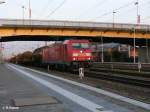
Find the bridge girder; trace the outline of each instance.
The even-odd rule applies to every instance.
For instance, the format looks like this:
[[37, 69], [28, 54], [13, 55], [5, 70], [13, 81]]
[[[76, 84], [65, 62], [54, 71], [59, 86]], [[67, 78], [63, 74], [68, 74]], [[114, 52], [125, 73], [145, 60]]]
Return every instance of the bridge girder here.
[[[103, 29], [99, 30], [93, 29], [79, 29], [63, 28], [44, 28], [28, 27], [0, 27], [0, 36], [3, 38], [7, 37], [20, 36], [26, 35], [27, 36], [37, 36], [35, 35], [42, 36], [68, 36], [87, 37], [102, 37], [119, 38], [134, 38], [134, 31], [132, 30], [117, 30]], [[136, 31], [135, 38], [140, 39], [150, 39], [150, 33], [145, 31]]]

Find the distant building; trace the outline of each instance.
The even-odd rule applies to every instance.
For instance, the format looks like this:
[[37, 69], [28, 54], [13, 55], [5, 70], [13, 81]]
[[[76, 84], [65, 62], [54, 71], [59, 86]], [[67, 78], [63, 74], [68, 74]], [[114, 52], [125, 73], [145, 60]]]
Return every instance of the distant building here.
[[[94, 61], [96, 61], [100, 62], [101, 60], [102, 51], [103, 51], [104, 57], [104, 61], [107, 62], [133, 62], [134, 54], [134, 48], [132, 46], [123, 44], [115, 43], [107, 43], [103, 44], [103, 46], [102, 48], [102, 44], [98, 44], [94, 43], [96, 44], [92, 44], [91, 49], [92, 49]], [[135, 53], [136, 61], [138, 61], [138, 52], [137, 48]]]

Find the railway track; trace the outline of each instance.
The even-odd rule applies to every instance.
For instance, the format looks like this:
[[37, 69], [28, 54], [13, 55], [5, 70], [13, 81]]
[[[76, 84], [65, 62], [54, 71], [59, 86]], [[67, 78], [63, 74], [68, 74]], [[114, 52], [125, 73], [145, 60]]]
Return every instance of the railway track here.
[[93, 68], [90, 68], [90, 71], [95, 71], [100, 72], [109, 73], [122, 74], [128, 76], [132, 76], [144, 78], [150, 78], [150, 72], [142, 72], [130, 70], [127, 70], [115, 69], [102, 68], [98, 68], [97, 67]]
[[[148, 74], [148, 73], [144, 75], [143, 75], [137, 74], [139, 75], [134, 74], [134, 75], [129, 73], [128, 71], [129, 74], [119, 73], [121, 72], [117, 73], [113, 72], [113, 74], [111, 70], [109, 72], [103, 69], [103, 70], [100, 68], [91, 68], [89, 69], [85, 69], [85, 76], [87, 77], [96, 78], [104, 80], [108, 80], [113, 82], [117, 82], [126, 84], [136, 86], [148, 88], [150, 88], [150, 78]], [[75, 72], [70, 72], [76, 75], [78, 75], [78, 70], [73, 71]], [[58, 72], [63, 73], [65, 72], [63, 70]], [[38, 67], [36, 68], [40, 68], [42, 67]], [[53, 72], [57, 71], [59, 70], [56, 70]], [[68, 74], [68, 72], [66, 72], [65, 73], [66, 73]]]
[[93, 67], [104, 68], [113, 69], [111, 68], [115, 69], [126, 70], [139, 71], [139, 64], [140, 66], [140, 71], [146, 72], [150, 72], [150, 63], [127, 63], [113, 62], [108, 62], [102, 63], [98, 62], [94, 62], [92, 65]]
[[107, 72], [102, 72], [98, 71], [91, 69], [93, 70], [86, 70], [85, 72], [86, 76], [90, 77], [103, 79], [106, 80], [113, 81], [126, 84], [130, 84], [131, 85], [143, 87], [150, 88], [150, 78], [141, 77], [130, 75], [119, 74], [115, 73]]

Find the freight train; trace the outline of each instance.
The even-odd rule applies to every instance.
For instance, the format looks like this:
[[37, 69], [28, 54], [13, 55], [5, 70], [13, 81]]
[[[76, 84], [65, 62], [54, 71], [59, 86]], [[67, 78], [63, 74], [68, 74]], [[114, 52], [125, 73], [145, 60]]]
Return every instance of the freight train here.
[[48, 46], [43, 46], [45, 47], [38, 48], [32, 53], [28, 51], [25, 52], [21, 54], [19, 54], [10, 59], [10, 63], [11, 62], [19, 64], [29, 65], [40, 66], [48, 66], [49, 64], [49, 67], [57, 69], [61, 69], [66, 70], [64, 69], [71, 70], [81, 67], [88, 67], [90, 66], [92, 61], [93, 61], [92, 52], [90, 46], [90, 42], [87, 40], [64, 40], [66, 41], [54, 43]]
[[37, 65], [41, 64], [48, 65], [51, 67], [57, 68], [68, 69], [72, 69], [82, 67], [89, 67], [91, 63], [93, 58], [92, 57], [92, 53], [90, 46], [90, 42], [87, 40], [66, 40], [63, 42], [58, 42], [53, 44], [49, 46], [42, 47], [37, 49], [33, 52], [33, 62]]
[[13, 57], [9, 60], [9, 62], [18, 64], [27, 65], [31, 65], [32, 63], [32, 52], [31, 51], [27, 51], [21, 54], [19, 54]]
[[[52, 44], [48, 46], [45, 46], [38, 48], [32, 52], [27, 51], [12, 58], [10, 61], [14, 63], [38, 66], [40, 67], [43, 66], [48, 66], [54, 69], [70, 70], [77, 69], [80, 67], [89, 67], [91, 66], [93, 61], [101, 61], [101, 46], [93, 49], [92, 45], [91, 44], [88, 40], [66, 40], [62, 42], [57, 42]], [[109, 44], [104, 44], [103, 46], [104, 48], [103, 49], [104, 61], [107, 62], [131, 62], [133, 58], [133, 50], [131, 46], [130, 50], [130, 54], [128, 51], [128, 47], [124, 47], [124, 45], [116, 44], [111, 44], [113, 43]], [[136, 61], [138, 58], [138, 52], [136, 48]]]

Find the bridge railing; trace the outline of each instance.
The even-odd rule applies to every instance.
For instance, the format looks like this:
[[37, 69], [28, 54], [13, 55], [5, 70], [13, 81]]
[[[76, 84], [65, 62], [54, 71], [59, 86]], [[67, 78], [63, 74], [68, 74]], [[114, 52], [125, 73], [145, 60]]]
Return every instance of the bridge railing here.
[[24, 26], [29, 25], [33, 26], [46, 27], [61, 27], [82, 28], [89, 28], [93, 29], [91, 28], [98, 29], [102, 28], [111, 29], [113, 28], [118, 29], [127, 29], [132, 30], [133, 28], [137, 29], [142, 30], [150, 31], [150, 25], [142, 25], [130, 24], [126, 24], [114, 23], [116, 24], [111, 23], [95, 22], [87, 22], [71, 21], [58, 21], [50, 20], [52, 21], [44, 20], [28, 20], [12, 19], [0, 19], [0, 26]]

